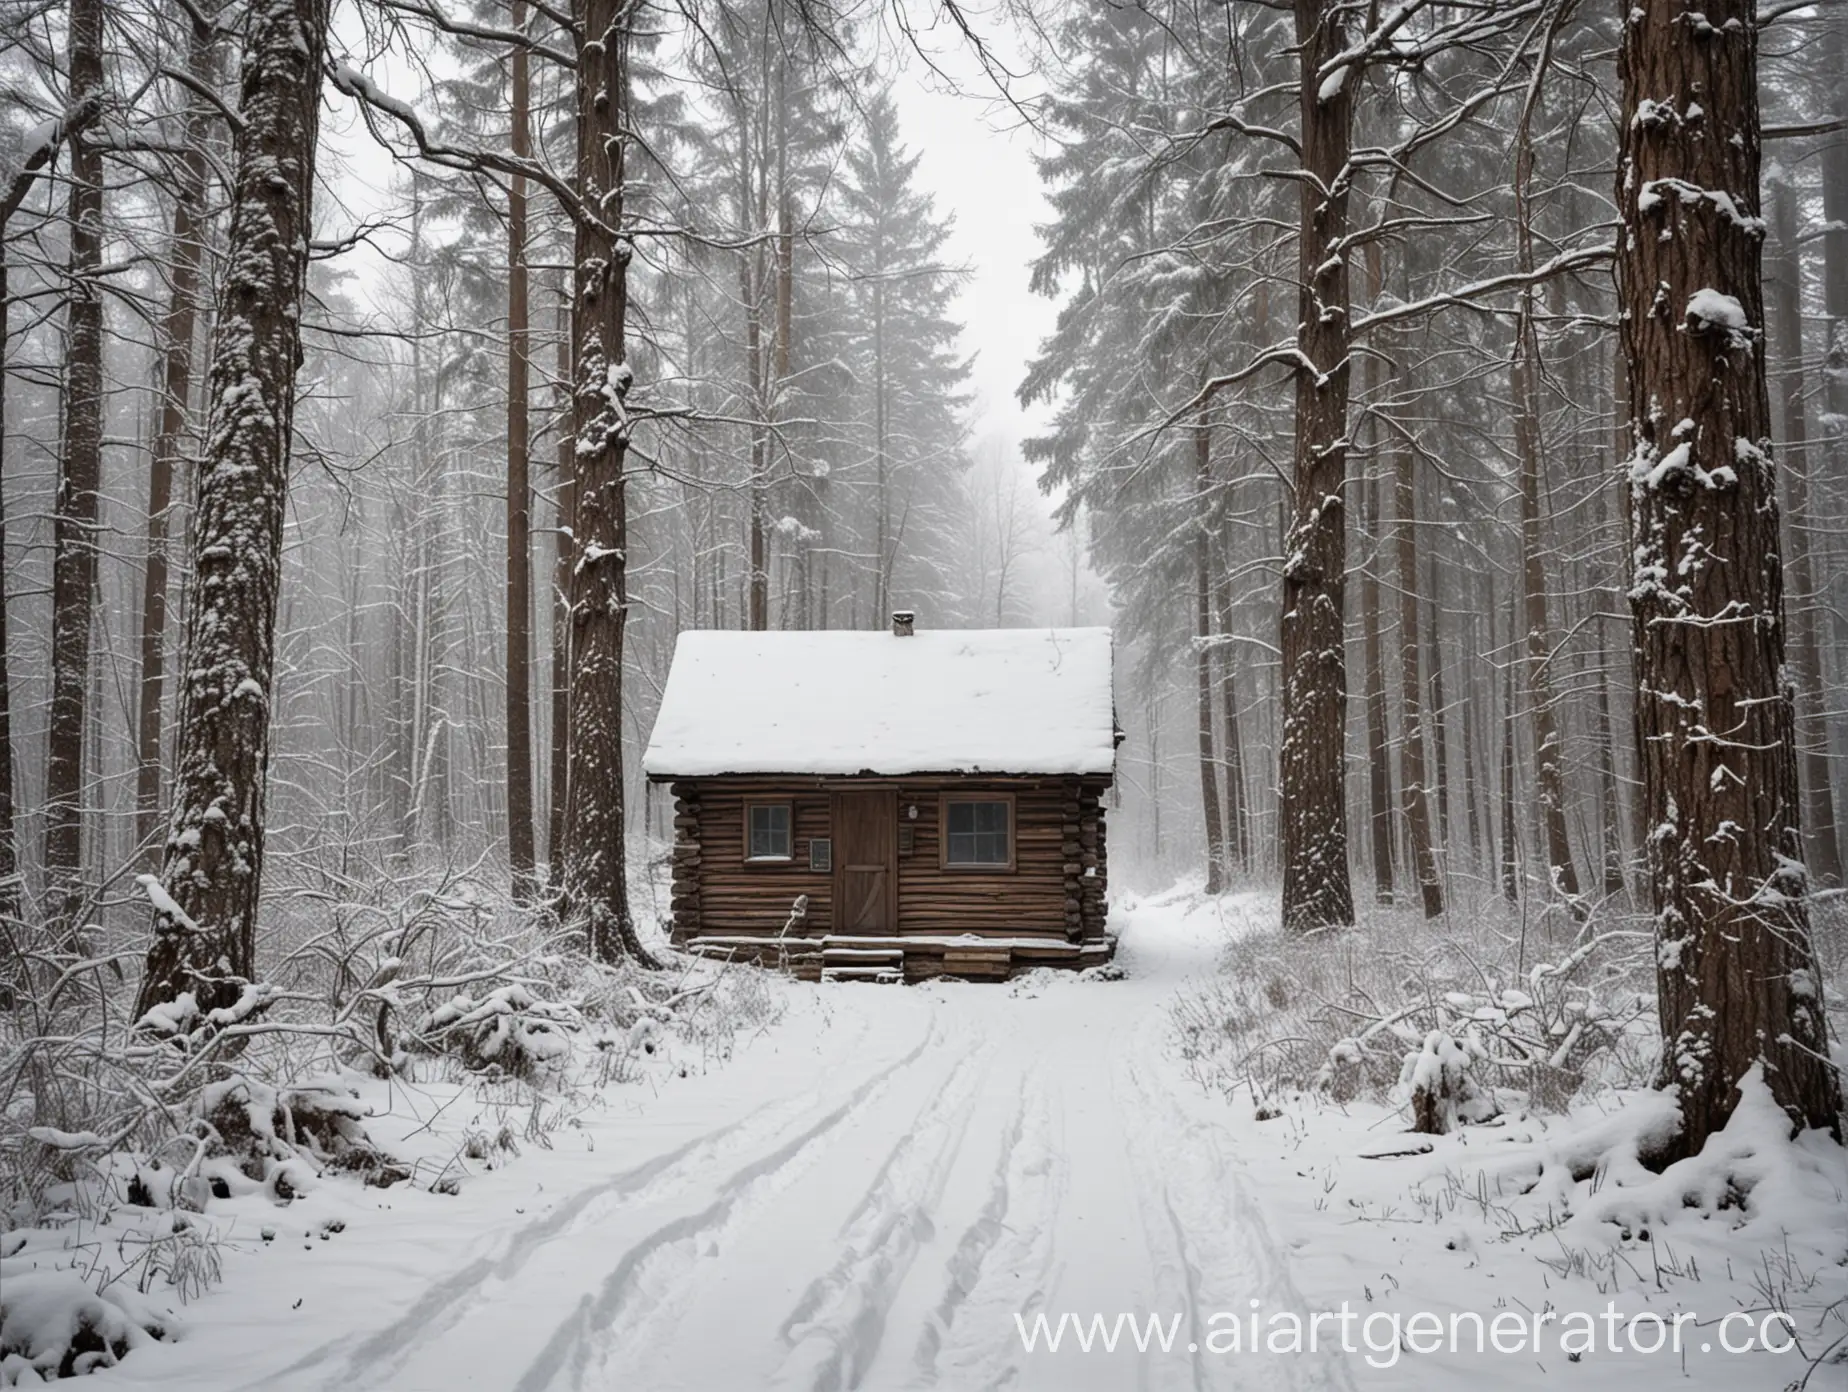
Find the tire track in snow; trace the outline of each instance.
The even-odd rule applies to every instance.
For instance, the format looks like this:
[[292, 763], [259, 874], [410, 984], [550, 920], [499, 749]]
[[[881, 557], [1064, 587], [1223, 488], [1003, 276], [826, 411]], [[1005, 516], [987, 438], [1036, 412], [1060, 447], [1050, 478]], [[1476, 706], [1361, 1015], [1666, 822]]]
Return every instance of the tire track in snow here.
[[[337, 1356], [338, 1366], [323, 1373], [317, 1384], [329, 1392], [364, 1384], [393, 1387], [392, 1376], [426, 1348], [439, 1343], [484, 1304], [491, 1306], [488, 1287], [513, 1279], [551, 1243], [575, 1239], [578, 1229], [594, 1225], [612, 1210], [644, 1205], [703, 1176], [705, 1170], [737, 1152], [783, 1132], [818, 1107], [813, 1098], [771, 1098], [732, 1121], [701, 1134], [570, 1196], [553, 1210], [516, 1228], [500, 1251], [474, 1259], [449, 1276], [427, 1286], [407, 1310], [354, 1345], [350, 1337], [328, 1341], [284, 1369], [242, 1386], [241, 1392], [264, 1392], [281, 1379], [308, 1372]], [[850, 1095], [855, 1099], [925, 1056], [936, 1041], [938, 1026], [934, 1023], [910, 1051], [871, 1073]]]
[[993, 1044], [964, 1054], [890, 1149], [837, 1237], [842, 1249], [832, 1265], [810, 1283], [779, 1330], [791, 1351], [769, 1385], [833, 1392], [858, 1386], [884, 1338], [887, 1313], [922, 1246], [935, 1234], [930, 1212], [938, 1205], [973, 1116], [972, 1098], [980, 1083], [978, 1060], [993, 1057]]
[[[1011, 1385], [1018, 1375], [1011, 1316], [1016, 1312], [1027, 1318], [1041, 1310], [1052, 1260], [1052, 1234], [1063, 1186], [1052, 1141], [1050, 1107], [1040, 1078], [1023, 1074], [1016, 1106], [998, 1156], [986, 1204], [963, 1234], [945, 1269], [945, 1289], [920, 1335], [914, 1357], [918, 1386], [936, 1387], [946, 1378], [957, 1392], [988, 1392]], [[965, 1315], [982, 1309], [1007, 1314], [1003, 1339], [971, 1329]]]
[[1258, 1300], [1263, 1317], [1286, 1310], [1305, 1316], [1311, 1309], [1291, 1278], [1287, 1252], [1277, 1243], [1243, 1173], [1242, 1165], [1224, 1144], [1225, 1127], [1190, 1114], [1169, 1089], [1152, 1083], [1141, 1064], [1126, 1058], [1123, 1071], [1132, 1088], [1142, 1123], [1127, 1126], [1131, 1136], [1165, 1135], [1184, 1141], [1152, 1155], [1145, 1144], [1137, 1148], [1149, 1192], [1160, 1195], [1162, 1217], [1185, 1278], [1191, 1341], [1201, 1346], [1192, 1359], [1195, 1386], [1247, 1382], [1247, 1374], [1260, 1372], [1267, 1383], [1301, 1392], [1354, 1388], [1351, 1371], [1338, 1353], [1255, 1355], [1250, 1351], [1225, 1354], [1204, 1353], [1209, 1333], [1197, 1323], [1203, 1313], [1224, 1311], [1242, 1315]]
[[[605, 1274], [594, 1293], [584, 1295], [568, 1317], [560, 1322], [515, 1385], [516, 1392], [542, 1392], [568, 1373], [568, 1386], [583, 1388], [594, 1357], [606, 1362], [616, 1343], [689, 1280], [696, 1260], [753, 1211], [792, 1183], [823, 1149], [822, 1143], [875, 1094], [887, 1089], [940, 1042], [941, 1020], [935, 1020], [925, 1039], [903, 1058], [866, 1079], [816, 1121], [782, 1140], [776, 1147], [730, 1174], [716, 1188], [717, 1197], [704, 1207], [662, 1224], [623, 1252]], [[976, 1048], [971, 1046], [953, 1059], [949, 1072], [958, 1073]]]

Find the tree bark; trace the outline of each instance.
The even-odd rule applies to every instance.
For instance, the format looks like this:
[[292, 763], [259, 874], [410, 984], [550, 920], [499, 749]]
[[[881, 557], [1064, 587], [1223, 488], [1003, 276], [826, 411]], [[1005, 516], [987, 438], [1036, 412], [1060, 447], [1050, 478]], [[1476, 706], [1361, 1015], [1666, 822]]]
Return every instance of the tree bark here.
[[1820, 593], [1812, 554], [1810, 508], [1810, 458], [1795, 194], [1782, 175], [1770, 183], [1772, 267], [1767, 278], [1779, 360], [1786, 453], [1783, 477], [1787, 515], [1784, 536], [1788, 578], [1796, 596], [1789, 609], [1807, 860], [1813, 880], [1827, 885], [1841, 884], [1843, 867], [1834, 804], [1819, 613]]
[[1304, 361], [1296, 373], [1292, 511], [1284, 539], [1281, 606], [1280, 851], [1283, 865], [1282, 920], [1286, 929], [1299, 932], [1353, 924], [1344, 768], [1347, 691], [1344, 646], [1346, 543], [1344, 506], [1351, 347], [1347, 233], [1352, 110], [1351, 80], [1324, 96], [1318, 70], [1344, 50], [1348, 7], [1330, 0], [1295, 0], [1296, 33], [1299, 44], [1299, 104], [1304, 177], [1300, 180], [1298, 240], [1298, 345]]
[[174, 801], [154, 917], [154, 934], [136, 1014], [190, 991], [202, 1011], [233, 1008], [254, 973], [254, 934], [263, 866], [264, 814], [279, 576], [307, 259], [328, 0], [283, 0], [251, 9], [246, 26], [226, 278], [219, 294], [209, 386], [212, 412], [199, 472], [181, 687]]
[[[72, 134], [67, 214], [69, 247], [62, 441], [53, 527], [51, 691], [48, 718], [43, 859], [55, 939], [74, 933], [83, 905], [83, 850], [86, 718], [89, 692], [91, 632], [97, 600], [97, 537], [103, 432], [102, 147], [88, 127]], [[104, 90], [102, 0], [73, 0], [69, 12], [69, 67], [73, 106]]]
[[632, 424], [625, 404], [633, 374], [626, 359], [627, 268], [633, 248], [621, 231], [630, 95], [628, 80], [633, 0], [582, 0], [577, 53], [577, 191], [581, 205], [575, 229], [573, 310], [575, 521], [570, 582], [570, 745], [563, 855], [566, 914], [584, 918], [591, 953], [606, 963], [628, 957], [653, 965], [638, 939], [628, 898], [623, 740], [623, 657], [627, 616], [627, 528], [624, 468]]
[[1620, 330], [1629, 367], [1632, 606], [1650, 891], [1656, 921], [1659, 1012], [1665, 1042], [1657, 1082], [1677, 1092], [1683, 1127], [1667, 1158], [1696, 1152], [1732, 1115], [1743, 1079], [1756, 1071], [1793, 1122], [1839, 1133], [1840, 1090], [1829, 1064], [1819, 968], [1809, 933], [1791, 694], [1784, 681], [1785, 627], [1760, 275], [1763, 222], [1756, 215], [1761, 173], [1756, 18], [1750, 0], [1716, 0], [1699, 26], [1669, 7], [1630, 9], [1622, 25], [1618, 256]]
[[[161, 788], [169, 568], [169, 535], [175, 475], [189, 420], [201, 265], [205, 231], [206, 144], [211, 114], [206, 102], [196, 99], [187, 113], [185, 148], [180, 156], [170, 246], [170, 301], [161, 326], [160, 391], [150, 456], [147, 537], [140, 624], [137, 730], [137, 794], [135, 831], [139, 858], [157, 865], [160, 853], [157, 838]], [[190, 40], [189, 75], [207, 89], [217, 85], [213, 33], [197, 25]]]
[[[532, 611], [529, 393], [530, 321], [527, 246], [528, 199], [524, 178], [515, 174], [509, 185], [508, 377], [505, 592], [507, 633], [505, 699], [507, 800], [510, 866], [514, 896], [525, 901], [534, 891], [535, 844], [531, 718]], [[525, 48], [516, 46], [512, 54], [511, 95], [511, 152], [518, 160], [530, 156], [529, 56]], [[515, 31], [524, 34], [527, 22], [526, 0], [513, 0], [511, 22]]]

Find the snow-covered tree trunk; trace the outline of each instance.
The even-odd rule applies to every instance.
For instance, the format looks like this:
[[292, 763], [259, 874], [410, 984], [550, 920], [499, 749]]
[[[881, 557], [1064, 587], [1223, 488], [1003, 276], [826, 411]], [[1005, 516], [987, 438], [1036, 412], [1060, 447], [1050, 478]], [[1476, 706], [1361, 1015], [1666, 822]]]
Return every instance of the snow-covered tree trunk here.
[[632, 0], [584, 0], [579, 13], [576, 83], [578, 213], [574, 241], [573, 347], [575, 514], [570, 590], [570, 739], [562, 852], [564, 909], [584, 918], [592, 952], [606, 962], [629, 956], [647, 961], [636, 935], [627, 887], [623, 726], [623, 654], [628, 611], [626, 494], [623, 473], [632, 427], [626, 403], [632, 376], [626, 357], [627, 270], [632, 248], [621, 231], [629, 108], [629, 49], [634, 11]]
[[[202, 98], [197, 98], [187, 115], [185, 148], [178, 157], [168, 269], [170, 300], [160, 328], [159, 396], [150, 453], [146, 543], [141, 600], [137, 721], [136, 842], [142, 856], [158, 859], [157, 833], [160, 808], [169, 575], [169, 537], [175, 475], [188, 427], [201, 266], [206, 231], [204, 203], [211, 110]], [[215, 36], [207, 25], [195, 25], [190, 40], [189, 76], [208, 90], [216, 85]]]
[[1822, 985], [1808, 927], [1792, 702], [1787, 676], [1777, 496], [1772, 462], [1761, 279], [1760, 156], [1756, 14], [1748, 0], [1715, 0], [1700, 13], [1667, 6], [1625, 7], [1622, 18], [1618, 270], [1621, 334], [1628, 365], [1632, 452], [1623, 465], [1631, 493], [1632, 605], [1649, 879], [1657, 933], [1659, 1011], [1664, 1043], [1658, 1082], [1678, 1092], [1683, 1124], [1677, 1151], [1696, 1153], [1736, 1106], [1739, 1081], [1755, 1067], [1794, 1122], [1839, 1131], [1840, 1088], [1827, 1060]]
[[[62, 437], [53, 528], [51, 690], [48, 717], [43, 866], [60, 937], [75, 930], [82, 903], [84, 788], [92, 626], [97, 602], [97, 537], [104, 423], [103, 342], [103, 153], [93, 127], [71, 135], [67, 224], [69, 241]], [[102, 94], [104, 84], [102, 0], [73, 0], [69, 13], [69, 76], [72, 105]]]
[[1285, 927], [1299, 932], [1353, 923], [1345, 781], [1346, 682], [1344, 633], [1346, 545], [1344, 505], [1351, 347], [1347, 234], [1354, 74], [1341, 68], [1323, 77], [1319, 70], [1343, 51], [1349, 7], [1334, 0], [1295, 0], [1295, 23], [1300, 52], [1300, 141], [1297, 342], [1303, 358], [1295, 370], [1294, 508], [1284, 536], [1281, 617], [1280, 851], [1283, 873], [1282, 916]]
[[209, 384], [210, 418], [198, 471], [172, 809], [156, 900], [154, 934], [136, 1013], [190, 991], [202, 1010], [231, 1007], [254, 974], [254, 939], [263, 859], [265, 798], [282, 539], [301, 336], [324, 46], [330, 0], [256, 0], [247, 15], [226, 267], [218, 298]]

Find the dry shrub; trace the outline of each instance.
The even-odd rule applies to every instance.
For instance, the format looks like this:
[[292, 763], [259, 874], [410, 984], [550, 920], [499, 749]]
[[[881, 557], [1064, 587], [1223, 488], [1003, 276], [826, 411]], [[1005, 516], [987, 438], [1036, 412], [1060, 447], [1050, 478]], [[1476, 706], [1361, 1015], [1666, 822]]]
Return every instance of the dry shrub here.
[[1445, 1127], [1515, 1101], [1556, 1111], [1589, 1086], [1641, 1082], [1654, 1055], [1653, 970], [1647, 921], [1612, 904], [1599, 905], [1583, 923], [1574, 923], [1561, 908], [1525, 918], [1498, 899], [1485, 899], [1429, 921], [1407, 910], [1374, 910], [1352, 931], [1289, 936], [1275, 930], [1243, 936], [1228, 944], [1219, 977], [1176, 1001], [1174, 1021], [1183, 1055], [1200, 1081], [1225, 1093], [1249, 1085], [1256, 1095], [1312, 1088], [1339, 1102], [1360, 1099], [1417, 1103], [1422, 1125]]

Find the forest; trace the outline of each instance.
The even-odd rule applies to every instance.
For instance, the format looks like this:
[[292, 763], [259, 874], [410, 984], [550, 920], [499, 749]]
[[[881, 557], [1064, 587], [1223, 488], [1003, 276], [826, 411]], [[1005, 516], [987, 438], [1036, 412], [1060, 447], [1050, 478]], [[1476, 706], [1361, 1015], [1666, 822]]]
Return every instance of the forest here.
[[[1437, 1136], [1466, 1124], [1485, 1069], [1562, 1114], [1606, 1086], [1635, 1097], [1640, 1171], [1713, 1160], [1737, 1116], [1840, 1143], [1848, 880], [1848, 4], [1827, 0], [125, 0], [0, 0], [0, 1231], [0, 1262], [71, 1248], [53, 1215], [287, 1201], [340, 1168], [449, 1195], [330, 1078], [437, 1083], [541, 1115], [695, 1053], [702, 1072], [814, 1008], [752, 967], [709, 973], [667, 943], [676, 807], [639, 764], [682, 632], [878, 629], [909, 609], [922, 630], [1112, 627], [1118, 727], [1111, 892], [1135, 990], [1135, 926], [1164, 892], [1235, 915], [1270, 956], [1215, 938], [1174, 1018], [1190, 1069], [1224, 1068], [1264, 1114], [1273, 1093], [1372, 1098]], [[170, 1225], [127, 1267], [190, 1298], [216, 1283], [221, 1243]], [[69, 1373], [86, 1356], [0, 1328], [0, 1368]], [[994, 243], [979, 195], [1032, 222], [1027, 253]], [[132, 1304], [102, 1366], [165, 1335]], [[1844, 1291], [1805, 1356], [1841, 1358]], [[1048, 326], [1017, 361], [998, 323]]]

